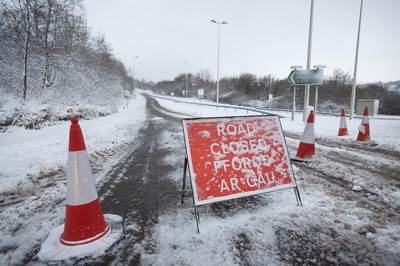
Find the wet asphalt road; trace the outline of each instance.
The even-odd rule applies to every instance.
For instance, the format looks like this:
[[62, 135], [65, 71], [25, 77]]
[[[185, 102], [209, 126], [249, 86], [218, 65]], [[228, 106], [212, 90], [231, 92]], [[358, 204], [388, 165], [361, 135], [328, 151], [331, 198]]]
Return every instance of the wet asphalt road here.
[[[109, 181], [103, 184], [99, 191], [99, 195], [102, 199], [101, 204], [104, 213], [110, 213], [122, 216], [126, 227], [125, 232], [125, 236], [113, 249], [106, 258], [96, 262], [102, 264], [117, 263], [121, 263], [133, 265], [140, 263], [140, 253], [135, 253], [134, 244], [142, 241], [151, 231], [152, 227], [158, 222], [158, 218], [161, 213], [170, 209], [177, 208], [180, 201], [180, 190], [181, 184], [164, 177], [176, 170], [177, 167], [182, 167], [183, 172], [183, 166], [167, 165], [162, 159], [168, 156], [175, 152], [162, 145], [166, 141], [161, 139], [161, 133], [166, 134], [174, 132], [181, 131], [181, 126], [175, 118], [175, 122], [171, 119], [158, 117], [154, 106], [154, 102], [148, 99], [147, 110], [147, 118], [143, 125], [135, 142], [135, 148], [117, 165], [111, 170]], [[182, 149], [184, 148], [182, 138]]]

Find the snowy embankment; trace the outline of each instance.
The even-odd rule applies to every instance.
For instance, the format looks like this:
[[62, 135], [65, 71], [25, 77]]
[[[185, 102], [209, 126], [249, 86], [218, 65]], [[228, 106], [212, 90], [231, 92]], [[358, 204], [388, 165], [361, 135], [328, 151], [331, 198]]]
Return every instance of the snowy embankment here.
[[[52, 126], [48, 126], [38, 130], [28, 130], [21, 127], [15, 127], [0, 135], [0, 164], [3, 166], [0, 173], [2, 185], [0, 189], [0, 193], [7, 191], [20, 185], [25, 182], [27, 175], [33, 177], [39, 174], [65, 167], [67, 160], [69, 129], [71, 123], [68, 121]], [[109, 149], [113, 149], [119, 145], [134, 138], [135, 130], [135, 125], [139, 125], [145, 118], [145, 100], [142, 96], [130, 102], [129, 106], [112, 115], [91, 120], [80, 120], [79, 123], [84, 133], [87, 149], [89, 155]]]
[[[399, 182], [390, 180], [389, 175], [399, 173], [399, 163], [386, 158], [384, 152], [380, 158], [370, 151], [360, 152], [359, 145], [351, 149], [357, 135], [361, 119], [347, 120], [349, 136], [338, 139], [339, 117], [316, 116], [315, 136], [326, 143], [333, 143], [338, 146], [328, 146], [317, 143], [317, 158], [305, 168], [294, 166], [304, 207], [298, 207], [292, 189], [201, 208], [201, 235], [197, 234], [193, 212], [193, 204], [189, 198], [184, 205], [161, 215], [156, 226], [148, 233], [143, 241], [134, 244], [134, 253], [139, 254], [143, 265], [243, 265], [330, 264], [400, 264], [400, 229], [397, 210], [400, 204]], [[0, 135], [0, 182], [2, 182], [0, 208], [0, 264], [5, 265], [25, 264], [35, 257], [41, 244], [51, 229], [63, 223], [64, 219], [66, 169], [68, 146], [69, 122], [37, 130], [14, 129]], [[136, 148], [135, 137], [146, 118], [146, 101], [141, 95], [130, 102], [129, 107], [109, 116], [87, 121], [80, 121], [97, 184], [107, 177], [107, 173], [127, 151]], [[400, 152], [400, 121], [398, 117], [393, 120], [370, 119], [372, 143], [389, 154]], [[247, 115], [246, 111], [235, 111], [230, 109], [203, 107], [157, 99], [165, 108], [196, 117]], [[159, 145], [171, 151], [184, 150], [182, 134], [179, 129], [173, 135], [161, 133]], [[290, 113], [279, 112], [284, 131], [302, 135], [304, 128], [300, 113], [293, 122]], [[163, 163], [179, 166], [174, 173], [161, 177], [170, 179], [180, 186], [182, 179], [182, 158], [172, 153]], [[289, 150], [293, 152], [300, 141], [287, 138]], [[378, 167], [387, 167], [388, 176], [383, 176]], [[328, 177], [340, 181], [338, 185], [326, 181]], [[358, 185], [363, 191], [351, 190], [354, 185]], [[347, 158], [354, 159], [350, 164], [343, 163]], [[134, 224], [126, 224], [127, 228], [136, 228]], [[373, 201], [376, 194], [379, 201]], [[364, 166], [372, 168], [365, 171]], [[321, 172], [313, 171], [319, 167]]]
[[[66, 174], [68, 155], [68, 143], [70, 122], [63, 122], [57, 125], [45, 127], [39, 130], [31, 130], [15, 127], [0, 135], [0, 180], [1, 184], [0, 193], [0, 265], [11, 265], [27, 263], [39, 250], [35, 250], [45, 238], [50, 230], [63, 223], [65, 218]], [[132, 146], [136, 134], [146, 116], [146, 101], [141, 95], [130, 101], [128, 107], [123, 106], [119, 112], [108, 116], [90, 120], [79, 120], [84, 135], [87, 151], [91, 159], [92, 169], [96, 183], [100, 182], [109, 170]]]

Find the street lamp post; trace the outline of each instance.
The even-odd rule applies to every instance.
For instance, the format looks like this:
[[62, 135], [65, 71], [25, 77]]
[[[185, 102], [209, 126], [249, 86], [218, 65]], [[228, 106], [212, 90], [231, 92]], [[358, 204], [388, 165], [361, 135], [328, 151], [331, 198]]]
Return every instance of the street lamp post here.
[[216, 101], [218, 105], [219, 102], [219, 66], [220, 48], [220, 25], [227, 24], [227, 22], [225, 21], [219, 22], [215, 20], [211, 20], [212, 23], [216, 23], [218, 26], [218, 48], [217, 65], [217, 96]]
[[358, 63], [358, 54], [359, 48], [360, 34], [362, 17], [363, 1], [364, 0], [361, 0], [360, 12], [359, 17], [359, 21], [357, 39], [356, 49], [355, 62], [354, 72], [353, 81], [351, 95], [350, 108], [350, 112], [349, 119], [352, 120], [353, 118], [355, 106], [355, 102], [356, 86], [357, 67]]
[[[307, 62], [307, 70], [311, 69], [310, 68], [311, 62], [312, 42], [313, 22], [314, 4], [314, 0], [311, 0], [310, 16], [309, 29], [308, 43]], [[305, 94], [304, 98], [303, 115], [303, 120], [304, 122], [307, 121], [306, 113], [306, 109], [309, 104], [309, 97], [310, 89], [310, 85], [305, 85]]]
[[135, 62], [136, 58], [140, 58], [137, 56], [135, 56], [133, 60], [134, 70], [134, 74], [133, 72], [134, 78], [133, 76], [134, 80], [134, 90], [136, 87], [136, 69]]
[[[318, 85], [316, 85], [315, 95], [314, 108], [314, 120], [316, 117], [317, 112], [317, 108], [318, 92]], [[314, 65], [313, 68], [317, 69], [321, 69], [326, 68], [326, 65]]]
[[183, 63], [185, 64], [186, 68], [185, 81], [186, 85], [185, 86], [185, 96], [187, 99], [188, 89], [188, 77], [187, 79], [188, 75], [188, 69], [187, 64], [184, 60]]

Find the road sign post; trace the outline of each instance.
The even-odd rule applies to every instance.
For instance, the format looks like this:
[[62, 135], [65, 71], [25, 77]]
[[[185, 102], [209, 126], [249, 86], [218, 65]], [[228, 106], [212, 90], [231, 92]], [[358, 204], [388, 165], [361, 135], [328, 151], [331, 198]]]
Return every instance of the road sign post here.
[[295, 119], [296, 103], [296, 88], [297, 90], [296, 86], [294, 86], [293, 91], [293, 97], [292, 110], [292, 114], [291, 121], [294, 121]]
[[318, 86], [317, 84], [315, 90], [315, 94], [314, 109], [314, 121], [315, 121], [317, 113], [317, 109], [318, 95]]

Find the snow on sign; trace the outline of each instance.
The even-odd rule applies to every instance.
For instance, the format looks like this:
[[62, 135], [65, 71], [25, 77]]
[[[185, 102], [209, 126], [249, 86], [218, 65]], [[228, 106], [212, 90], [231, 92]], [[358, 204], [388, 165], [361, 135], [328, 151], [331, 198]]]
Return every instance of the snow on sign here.
[[194, 199], [195, 206], [272, 191], [289, 188], [297, 188], [294, 174], [278, 116], [245, 116], [243, 117], [228, 117], [183, 119], [182, 121]]

